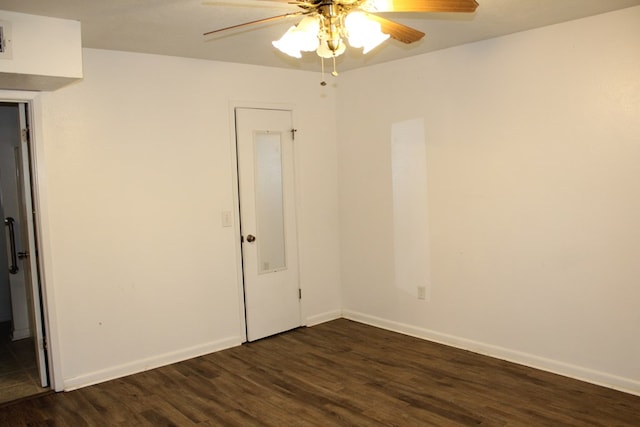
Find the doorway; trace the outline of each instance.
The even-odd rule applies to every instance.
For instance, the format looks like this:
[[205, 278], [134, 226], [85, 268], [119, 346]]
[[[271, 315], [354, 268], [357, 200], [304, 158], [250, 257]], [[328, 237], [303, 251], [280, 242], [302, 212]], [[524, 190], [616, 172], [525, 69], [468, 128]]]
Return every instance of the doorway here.
[[294, 150], [294, 131], [292, 123], [292, 111], [271, 109], [235, 108], [235, 115], [237, 160], [243, 284], [247, 341], [253, 341], [301, 326], [301, 293], [299, 278], [295, 191]]
[[29, 104], [21, 102], [0, 102], [0, 212], [3, 222], [0, 233], [0, 338], [0, 403], [38, 394], [48, 390], [49, 378], [47, 366], [41, 297], [40, 276], [38, 269], [38, 253], [36, 249], [36, 235], [32, 194], [31, 161], [29, 134]]

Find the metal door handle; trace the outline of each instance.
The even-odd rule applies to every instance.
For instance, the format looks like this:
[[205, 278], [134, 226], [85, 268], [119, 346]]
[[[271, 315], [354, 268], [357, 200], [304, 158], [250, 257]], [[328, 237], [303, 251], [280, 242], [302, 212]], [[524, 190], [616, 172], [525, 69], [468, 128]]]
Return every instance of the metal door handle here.
[[248, 235], [246, 240], [250, 243], [255, 241], [256, 239], [256, 237], [250, 234]]
[[19, 270], [17, 263], [17, 256], [15, 234], [15, 229], [14, 225], [15, 221], [12, 217], [7, 217], [4, 221], [5, 225], [9, 227], [9, 235], [11, 258], [11, 265], [9, 268], [9, 273], [13, 274], [17, 274]]

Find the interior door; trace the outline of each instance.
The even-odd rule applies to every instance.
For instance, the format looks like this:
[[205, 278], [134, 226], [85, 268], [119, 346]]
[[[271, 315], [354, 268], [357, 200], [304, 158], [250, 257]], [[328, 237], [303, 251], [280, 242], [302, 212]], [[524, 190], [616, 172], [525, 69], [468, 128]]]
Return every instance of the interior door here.
[[301, 326], [297, 239], [295, 210], [292, 111], [263, 109], [235, 108], [236, 129], [243, 270], [247, 340], [252, 341]]
[[37, 252], [35, 238], [34, 214], [31, 187], [31, 179], [29, 155], [29, 147], [26, 104], [19, 104], [19, 112], [21, 143], [15, 150], [20, 202], [21, 232], [21, 242], [22, 250], [18, 253], [23, 269], [28, 294], [31, 331], [34, 341], [41, 385], [44, 387], [48, 386], [48, 382], [41, 300], [37, 262]]

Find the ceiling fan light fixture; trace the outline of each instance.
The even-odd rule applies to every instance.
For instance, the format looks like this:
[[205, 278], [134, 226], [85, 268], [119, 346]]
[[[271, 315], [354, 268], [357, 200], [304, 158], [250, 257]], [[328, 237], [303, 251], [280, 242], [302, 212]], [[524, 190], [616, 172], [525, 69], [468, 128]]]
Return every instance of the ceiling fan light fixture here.
[[308, 52], [315, 51], [321, 58], [330, 58], [339, 56], [345, 52], [346, 44], [344, 39], [348, 39], [349, 45], [355, 48], [363, 48], [363, 54], [367, 53], [388, 39], [389, 35], [382, 32], [380, 23], [368, 18], [366, 14], [358, 11], [334, 17], [330, 20], [319, 16], [308, 16], [303, 19], [295, 26], [290, 27], [286, 33], [278, 40], [272, 42], [273, 46], [288, 55], [297, 58], [302, 58], [301, 52]]
[[[295, 58], [302, 58], [302, 52], [315, 51], [322, 59], [322, 72], [324, 77], [324, 59], [333, 59], [333, 76], [337, 75], [336, 66], [336, 58], [345, 52], [347, 43], [354, 48], [363, 48], [362, 53], [366, 54], [390, 38], [406, 44], [417, 42], [425, 36], [424, 32], [378, 15], [378, 13], [395, 12], [417, 13], [430, 12], [461, 12], [474, 13], [479, 3], [475, 0], [276, 0], [298, 6], [301, 10], [247, 22], [207, 32], [204, 36], [250, 25], [266, 23], [292, 17], [304, 17], [297, 25], [290, 27], [280, 39], [272, 42], [273, 46], [286, 54]], [[324, 79], [321, 84], [326, 85]]]

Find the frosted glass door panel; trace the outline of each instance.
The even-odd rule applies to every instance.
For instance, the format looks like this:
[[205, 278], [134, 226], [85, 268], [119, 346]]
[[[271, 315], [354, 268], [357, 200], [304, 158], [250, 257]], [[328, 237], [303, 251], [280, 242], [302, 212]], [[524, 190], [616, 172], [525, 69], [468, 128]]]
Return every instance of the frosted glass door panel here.
[[259, 274], [282, 270], [286, 268], [283, 197], [282, 174], [282, 153], [281, 132], [254, 132], [255, 174], [256, 232], [257, 237], [256, 241], [258, 252], [257, 260], [258, 264], [257, 269]]

